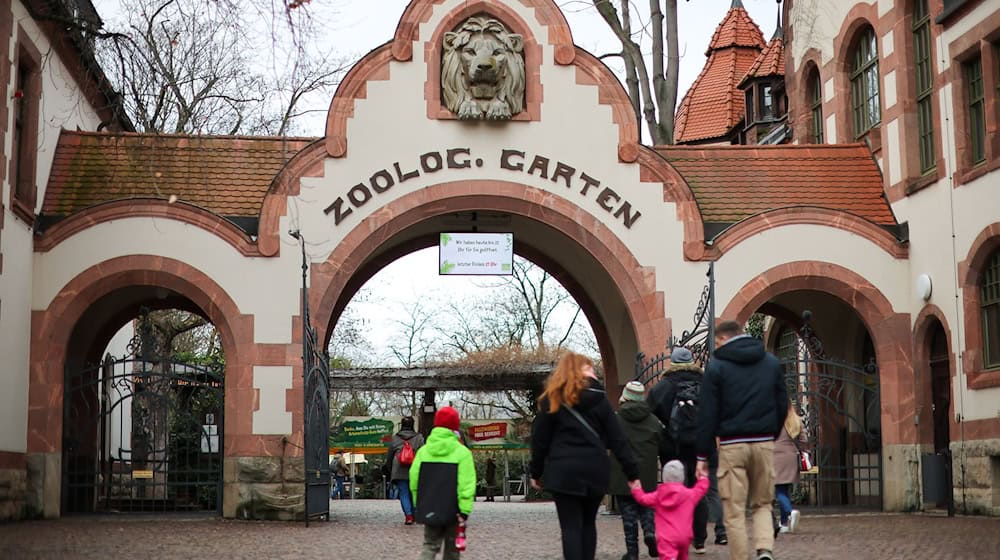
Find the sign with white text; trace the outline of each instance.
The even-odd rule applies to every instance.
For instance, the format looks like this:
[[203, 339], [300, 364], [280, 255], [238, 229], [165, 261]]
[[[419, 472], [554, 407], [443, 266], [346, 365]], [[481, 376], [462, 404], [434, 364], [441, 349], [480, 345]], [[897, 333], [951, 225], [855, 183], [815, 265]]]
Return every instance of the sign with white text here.
[[511, 275], [513, 256], [513, 233], [441, 233], [440, 237], [439, 250], [439, 274], [444, 275]]

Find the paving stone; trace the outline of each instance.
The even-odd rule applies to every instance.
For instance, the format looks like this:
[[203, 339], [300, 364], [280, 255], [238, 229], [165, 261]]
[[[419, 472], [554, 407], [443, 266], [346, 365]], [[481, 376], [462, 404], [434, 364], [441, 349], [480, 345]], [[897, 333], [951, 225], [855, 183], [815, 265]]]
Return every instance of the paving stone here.
[[[77, 516], [54, 521], [35, 521], [0, 525], [0, 559], [102, 559], [111, 558], [186, 559], [340, 558], [346, 560], [366, 560], [376, 558], [417, 559], [422, 538], [421, 526], [404, 526], [398, 502], [383, 500], [331, 501], [332, 522], [313, 522], [308, 529], [300, 522], [251, 522], [192, 516]], [[1000, 548], [1000, 519], [984, 517], [949, 518], [930, 515], [878, 514], [814, 514], [804, 513], [797, 533], [780, 535], [775, 547], [776, 559], [850, 560], [979, 560], [996, 557]], [[552, 503], [476, 503], [469, 525], [469, 547], [462, 560], [560, 559], [559, 528]], [[621, 522], [618, 516], [598, 515], [598, 560], [619, 560], [624, 552]], [[709, 543], [706, 554], [691, 559], [728, 560], [727, 548]]]

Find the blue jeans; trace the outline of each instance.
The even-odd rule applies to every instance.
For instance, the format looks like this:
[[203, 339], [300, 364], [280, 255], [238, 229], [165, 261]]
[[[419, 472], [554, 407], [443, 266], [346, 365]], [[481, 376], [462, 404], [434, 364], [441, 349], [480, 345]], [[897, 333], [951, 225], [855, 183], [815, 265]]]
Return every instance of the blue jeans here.
[[345, 498], [345, 492], [344, 483], [346, 477], [342, 476], [335, 476], [335, 482], [333, 491], [331, 494], [331, 499], [337, 498], [338, 496], [340, 500]]
[[394, 480], [393, 483], [396, 487], [399, 494], [399, 498], [404, 515], [413, 515], [413, 509], [412, 498], [408, 480]]
[[776, 498], [780, 507], [780, 524], [787, 526], [789, 519], [790, 513], [792, 509], [792, 505], [790, 496], [792, 484], [777, 484], [775, 487], [775, 492]]

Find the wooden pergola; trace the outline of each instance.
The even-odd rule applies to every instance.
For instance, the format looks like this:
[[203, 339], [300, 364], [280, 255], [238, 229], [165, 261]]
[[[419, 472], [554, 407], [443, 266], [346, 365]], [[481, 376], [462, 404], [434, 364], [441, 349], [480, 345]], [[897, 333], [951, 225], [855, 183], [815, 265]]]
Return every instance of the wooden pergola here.
[[351, 368], [330, 370], [330, 390], [346, 390], [429, 391], [468, 390], [484, 391], [507, 390], [529, 390], [541, 387], [548, 375], [556, 365], [552, 363], [538, 363], [503, 366], [492, 365], [487, 368], [476, 366], [451, 366], [408, 368]]

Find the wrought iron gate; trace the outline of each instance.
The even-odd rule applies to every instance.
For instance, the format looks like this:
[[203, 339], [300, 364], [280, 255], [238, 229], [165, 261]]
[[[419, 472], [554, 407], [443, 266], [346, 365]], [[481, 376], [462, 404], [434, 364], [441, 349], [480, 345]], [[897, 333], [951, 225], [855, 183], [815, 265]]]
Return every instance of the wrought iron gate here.
[[305, 241], [300, 232], [295, 230], [288, 233], [301, 244], [302, 267], [303, 366], [303, 390], [304, 406], [303, 410], [304, 468], [304, 505], [306, 526], [313, 518], [328, 518], [330, 499], [329, 439], [329, 354], [319, 345], [317, 333], [311, 322], [307, 280], [308, 262], [305, 250]]
[[330, 495], [329, 440], [329, 360], [327, 352], [321, 351], [317, 343], [317, 331], [307, 324], [305, 328], [304, 349], [304, 391], [305, 395], [304, 412], [305, 496], [306, 520], [328, 516]]
[[786, 371], [786, 382], [789, 396], [802, 415], [809, 450], [814, 464], [813, 472], [804, 475], [799, 487], [802, 500], [818, 506], [845, 506], [881, 509], [882, 471], [879, 380], [877, 364], [873, 358], [861, 367], [825, 356], [821, 341], [814, 335], [807, 321], [799, 331], [787, 330], [782, 333], [777, 352]]
[[69, 513], [179, 511], [221, 511], [222, 486], [223, 396], [224, 366], [218, 362], [206, 365], [136, 356], [118, 359], [108, 355], [100, 365], [66, 372], [64, 400], [62, 511]]

